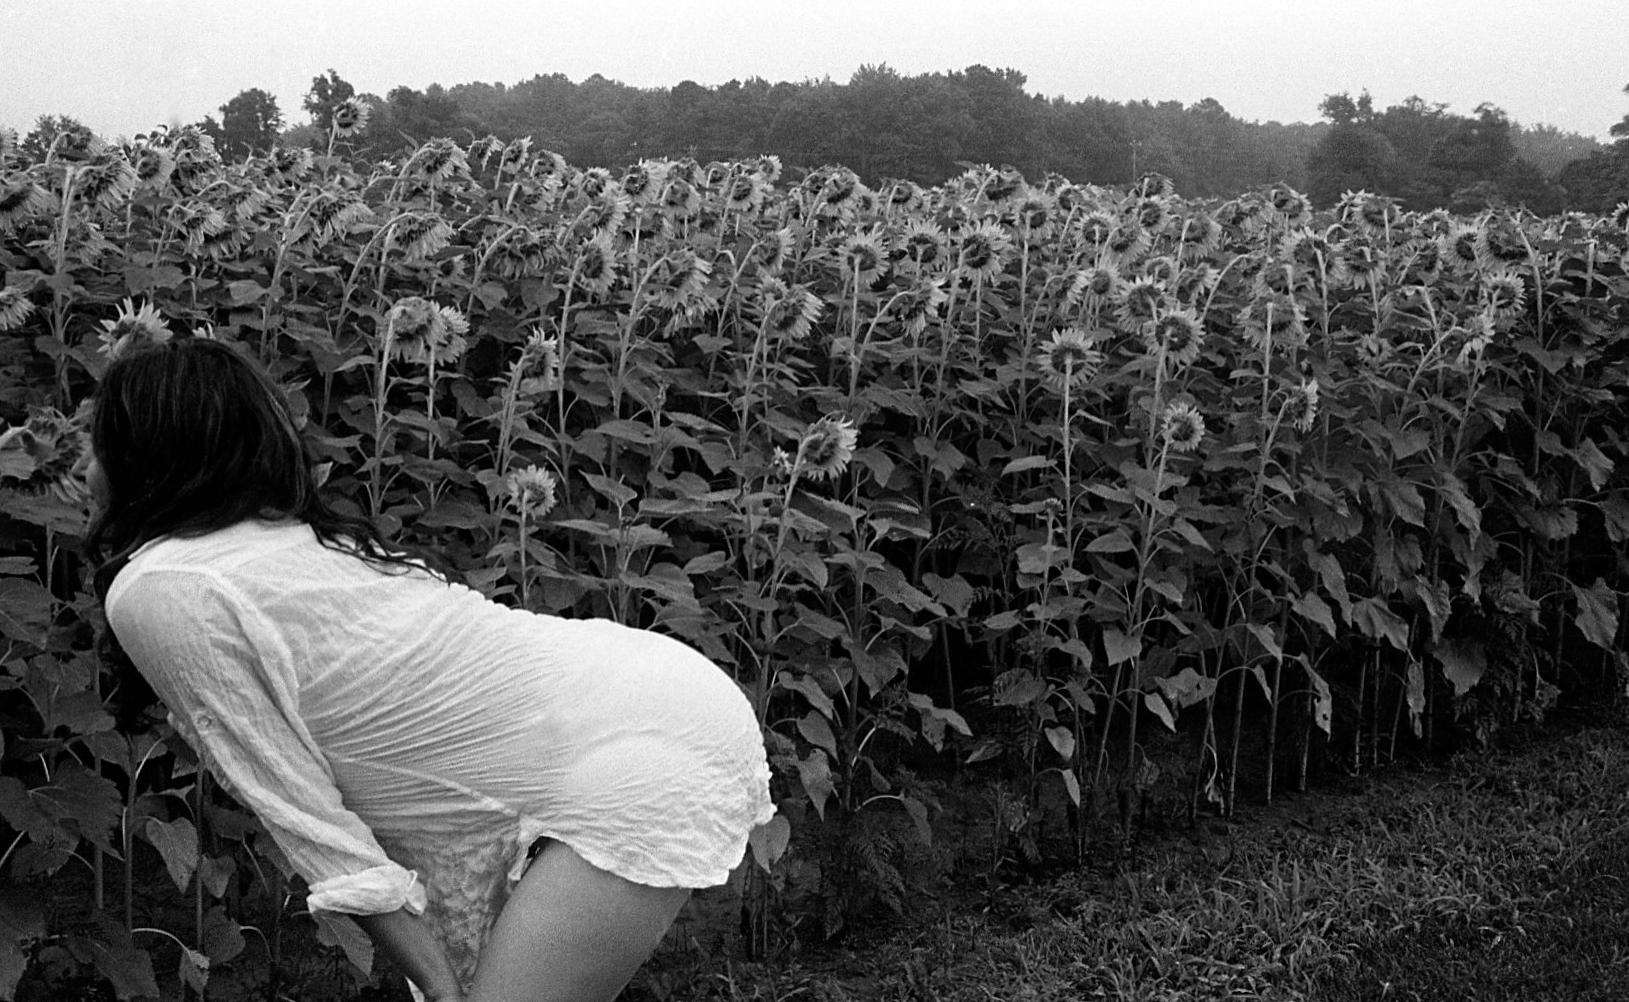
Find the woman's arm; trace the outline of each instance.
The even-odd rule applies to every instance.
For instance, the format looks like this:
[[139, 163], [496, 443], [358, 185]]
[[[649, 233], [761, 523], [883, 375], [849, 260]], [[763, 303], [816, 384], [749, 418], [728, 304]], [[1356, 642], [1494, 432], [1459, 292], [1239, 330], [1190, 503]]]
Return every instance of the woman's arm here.
[[404, 908], [381, 914], [351, 916], [373, 941], [375, 945], [425, 996], [428, 1002], [462, 1002], [463, 995], [442, 944], [432, 934], [423, 919]]

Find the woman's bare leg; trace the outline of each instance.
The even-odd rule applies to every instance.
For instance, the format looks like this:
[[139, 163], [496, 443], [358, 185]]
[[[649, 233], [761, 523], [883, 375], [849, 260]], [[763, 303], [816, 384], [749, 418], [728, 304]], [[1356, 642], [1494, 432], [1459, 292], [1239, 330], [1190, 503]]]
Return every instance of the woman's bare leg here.
[[690, 893], [685, 888], [658, 888], [637, 884], [590, 865], [566, 844], [551, 840], [533, 860], [501, 912], [484, 947], [468, 1002], [611, 1002], [658, 945]]

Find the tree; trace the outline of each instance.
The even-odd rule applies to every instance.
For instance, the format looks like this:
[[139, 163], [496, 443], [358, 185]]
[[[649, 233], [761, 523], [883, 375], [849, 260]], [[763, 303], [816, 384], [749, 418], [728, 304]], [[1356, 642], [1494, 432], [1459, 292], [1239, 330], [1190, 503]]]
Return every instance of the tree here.
[[342, 101], [355, 95], [355, 87], [340, 77], [334, 69], [330, 68], [325, 75], [315, 76], [303, 102], [304, 109], [311, 114], [315, 123], [325, 135], [331, 127], [333, 109]]
[[20, 149], [25, 156], [37, 162], [43, 161], [55, 146], [57, 156], [66, 159], [82, 159], [91, 153], [97, 142], [97, 138], [89, 128], [71, 116], [63, 115], [58, 116], [42, 115], [36, 120], [35, 128], [22, 140]]
[[[1609, 135], [1623, 139], [1629, 139], [1629, 114], [1626, 114], [1619, 122], [1612, 125], [1609, 129]], [[1629, 85], [1624, 86], [1624, 93], [1629, 96]]]
[[222, 117], [220, 124], [221, 135], [217, 140], [218, 149], [224, 155], [251, 155], [258, 152], [268, 152], [276, 140], [282, 124], [282, 117], [274, 97], [269, 93], [258, 88], [252, 88], [241, 92], [229, 102], [221, 107]]

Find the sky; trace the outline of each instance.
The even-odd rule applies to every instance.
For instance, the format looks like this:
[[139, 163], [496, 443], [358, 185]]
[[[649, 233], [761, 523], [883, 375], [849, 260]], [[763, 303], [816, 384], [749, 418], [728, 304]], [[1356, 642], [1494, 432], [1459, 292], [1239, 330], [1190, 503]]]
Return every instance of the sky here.
[[1488, 101], [1524, 125], [1546, 124], [1606, 140], [1608, 127], [1629, 113], [1629, 0], [1219, 0], [901, 0], [590, 0], [272, 0], [256, 4], [213, 0], [0, 0], [0, 124], [26, 133], [41, 114], [68, 114], [109, 139], [203, 118], [244, 90], [258, 86], [274, 95], [288, 125], [308, 120], [301, 101], [313, 77], [332, 67], [362, 94], [478, 81], [512, 83], [556, 72], [578, 82], [594, 73], [638, 87], [669, 87], [687, 78], [707, 87], [756, 76], [772, 82], [827, 78], [845, 83], [859, 66], [885, 64], [904, 75], [959, 70], [976, 63], [1023, 72], [1030, 92], [1050, 97], [1195, 102], [1210, 96], [1243, 121], [1313, 122], [1325, 94], [1368, 90], [1379, 110], [1415, 94], [1465, 116]]

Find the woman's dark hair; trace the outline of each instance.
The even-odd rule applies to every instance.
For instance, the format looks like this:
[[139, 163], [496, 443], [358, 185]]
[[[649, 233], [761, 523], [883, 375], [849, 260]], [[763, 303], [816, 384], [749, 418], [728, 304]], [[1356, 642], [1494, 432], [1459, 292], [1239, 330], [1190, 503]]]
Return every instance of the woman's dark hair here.
[[[309, 524], [322, 544], [388, 568], [433, 567], [447, 577], [446, 568], [425, 554], [387, 543], [371, 521], [334, 509], [321, 494], [312, 455], [299, 430], [284, 393], [261, 366], [227, 343], [207, 339], [181, 338], [134, 347], [109, 365], [95, 395], [91, 431], [92, 447], [106, 479], [107, 495], [85, 538], [96, 595], [105, 601], [108, 589], [133, 552], [150, 540], [167, 535], [196, 536], [252, 518], [292, 518]], [[151, 702], [151, 692], [129, 672], [127, 661], [106, 636], [101, 646], [112, 662], [121, 690], [138, 703]], [[117, 698], [126, 721], [134, 719], [124, 698]]]

